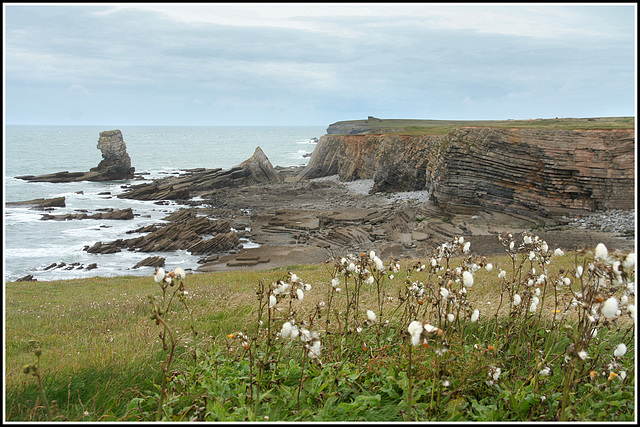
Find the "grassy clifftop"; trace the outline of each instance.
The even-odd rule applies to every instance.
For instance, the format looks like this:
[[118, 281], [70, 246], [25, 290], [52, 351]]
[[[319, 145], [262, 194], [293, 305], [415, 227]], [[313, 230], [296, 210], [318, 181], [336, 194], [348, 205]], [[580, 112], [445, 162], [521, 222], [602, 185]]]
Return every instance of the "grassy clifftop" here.
[[429, 120], [411, 119], [381, 119], [370, 117], [365, 120], [340, 121], [330, 125], [326, 132], [330, 134], [368, 134], [391, 133], [444, 135], [454, 128], [472, 126], [477, 127], [555, 129], [563, 130], [580, 129], [635, 129], [635, 117], [566, 118], [514, 120]]

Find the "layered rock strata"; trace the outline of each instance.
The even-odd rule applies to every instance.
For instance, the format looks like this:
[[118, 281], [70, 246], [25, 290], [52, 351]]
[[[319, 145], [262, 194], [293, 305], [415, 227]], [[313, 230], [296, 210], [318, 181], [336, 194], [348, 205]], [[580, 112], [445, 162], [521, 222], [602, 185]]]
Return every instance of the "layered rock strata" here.
[[97, 148], [101, 150], [103, 159], [96, 167], [91, 168], [89, 172], [70, 172], [66, 171], [36, 176], [32, 175], [18, 176], [17, 178], [29, 181], [38, 182], [54, 182], [97, 181], [107, 181], [133, 179], [135, 168], [131, 166], [131, 160], [126, 150], [126, 145], [120, 130], [110, 130], [101, 132], [98, 141]]
[[428, 190], [432, 201], [445, 211], [456, 213], [473, 213], [481, 209], [490, 209], [527, 215], [553, 216], [609, 209], [633, 209], [635, 205], [634, 129], [589, 130], [512, 129], [464, 127], [455, 129], [444, 136], [383, 134], [379, 135], [326, 135], [321, 137], [308, 164], [299, 175], [302, 180], [338, 174], [342, 181], [374, 179], [372, 192]]
[[185, 250], [195, 255], [210, 255], [235, 249], [240, 247], [239, 237], [231, 228], [230, 222], [225, 220], [212, 220], [202, 216], [198, 216], [194, 210], [186, 209], [171, 214], [165, 218], [168, 224], [155, 224], [130, 231], [127, 233], [147, 233], [141, 236], [129, 239], [118, 239], [108, 243], [97, 242], [93, 245], [83, 248], [89, 253], [116, 253], [124, 249], [141, 252], [170, 252], [180, 250]]
[[635, 157], [634, 130], [558, 130], [470, 128], [457, 128], [444, 139], [437, 155], [430, 156], [427, 165], [427, 188], [433, 201], [446, 211], [473, 212], [483, 208], [495, 209], [525, 214], [532, 212], [549, 216], [613, 209], [635, 209]]

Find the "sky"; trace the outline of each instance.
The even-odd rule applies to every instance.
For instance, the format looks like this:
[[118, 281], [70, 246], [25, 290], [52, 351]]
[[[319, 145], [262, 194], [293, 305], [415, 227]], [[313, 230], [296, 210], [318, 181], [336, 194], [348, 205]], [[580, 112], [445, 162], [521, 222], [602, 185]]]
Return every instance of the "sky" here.
[[636, 3], [457, 3], [95, 3], [73, 4], [3, 3], [4, 124], [86, 125], [327, 125], [337, 121], [364, 119], [368, 117], [407, 119], [489, 120], [570, 117], [636, 116]]

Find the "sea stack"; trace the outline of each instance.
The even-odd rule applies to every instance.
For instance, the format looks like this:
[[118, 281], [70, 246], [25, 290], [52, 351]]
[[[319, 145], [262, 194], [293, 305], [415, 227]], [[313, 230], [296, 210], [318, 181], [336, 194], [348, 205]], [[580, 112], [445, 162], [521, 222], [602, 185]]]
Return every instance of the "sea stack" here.
[[133, 179], [135, 168], [131, 166], [131, 160], [126, 150], [126, 146], [121, 131], [117, 130], [102, 131], [98, 141], [97, 148], [101, 150], [103, 159], [96, 167], [91, 169], [92, 172], [98, 172], [99, 179], [91, 179], [97, 181], [105, 181], [125, 179]]
[[101, 150], [103, 159], [96, 167], [91, 168], [89, 172], [70, 172], [66, 171], [36, 176], [31, 175], [19, 176], [15, 178], [36, 182], [54, 182], [101, 181], [109, 181], [131, 179], [134, 177], [135, 168], [131, 166], [131, 159], [126, 150], [126, 145], [120, 130], [111, 130], [101, 132], [98, 142], [97, 148]]

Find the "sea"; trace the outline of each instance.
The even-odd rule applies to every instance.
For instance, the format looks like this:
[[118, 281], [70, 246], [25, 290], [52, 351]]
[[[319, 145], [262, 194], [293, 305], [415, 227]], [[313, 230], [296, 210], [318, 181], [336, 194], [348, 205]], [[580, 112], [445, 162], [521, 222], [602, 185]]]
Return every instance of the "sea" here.
[[[323, 126], [58, 126], [5, 125], [3, 150], [4, 168], [4, 202], [23, 201], [41, 198], [66, 197], [66, 207], [46, 211], [25, 207], [4, 207], [3, 246], [3, 272], [5, 281], [14, 281], [29, 275], [39, 281], [100, 277], [153, 275], [154, 267], [132, 267], [149, 255], [166, 257], [165, 269], [183, 268], [188, 271], [197, 269], [200, 256], [194, 256], [185, 251], [148, 253], [123, 250], [114, 254], [91, 254], [82, 249], [99, 241], [108, 242], [121, 238], [133, 238], [141, 234], [125, 232], [147, 225], [161, 223], [168, 214], [185, 207], [179, 203], [159, 204], [155, 202], [120, 199], [116, 196], [124, 191], [123, 186], [148, 182], [153, 179], [175, 175], [192, 168], [232, 168], [252, 156], [256, 147], [260, 147], [274, 166], [305, 166], [318, 138], [327, 132]], [[103, 182], [46, 183], [30, 182], [15, 178], [24, 175], [39, 175], [64, 171], [85, 172], [98, 165], [103, 158], [97, 146], [100, 131], [120, 129], [135, 171], [143, 179]], [[122, 209], [132, 207], [135, 217], [131, 220], [42, 220], [43, 214], [96, 213], [105, 208]], [[245, 247], [257, 246], [253, 242], [243, 241]], [[94, 262], [98, 268], [86, 269]]]

